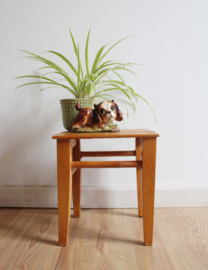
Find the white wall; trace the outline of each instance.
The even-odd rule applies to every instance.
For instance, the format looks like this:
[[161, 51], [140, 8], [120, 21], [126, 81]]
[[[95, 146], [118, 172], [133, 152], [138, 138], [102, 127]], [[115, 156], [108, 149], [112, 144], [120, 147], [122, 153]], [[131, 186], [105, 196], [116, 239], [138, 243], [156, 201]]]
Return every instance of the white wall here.
[[[80, 45], [84, 61], [84, 46], [88, 30], [91, 26], [90, 53], [91, 64], [96, 51], [104, 44], [116, 41], [131, 34], [137, 34], [118, 45], [109, 55], [109, 59], [116, 59], [123, 62], [137, 62], [144, 65], [136, 68], [140, 79], [126, 74], [126, 80], [144, 97], [148, 100], [154, 109], [157, 117], [156, 123], [148, 106], [142, 101], [137, 104], [138, 114], [130, 113], [130, 117], [126, 123], [126, 128], [146, 128], [154, 130], [160, 134], [157, 151], [157, 172], [156, 181], [157, 185], [207, 186], [208, 174], [207, 166], [208, 162], [207, 154], [208, 108], [207, 104], [208, 92], [208, 1], [180, 0], [171, 1], [163, 0], [130, 1], [112, 0], [98, 1], [94, 0], [64, 1], [53, 0], [49, 1], [3, 0], [1, 4], [0, 13], [0, 53], [1, 57], [0, 74], [1, 92], [0, 105], [0, 122], [1, 156], [0, 185], [56, 185], [56, 142], [50, 138], [63, 130], [59, 100], [63, 98], [72, 98], [66, 90], [56, 89], [50, 89], [40, 92], [40, 86], [30, 86], [13, 91], [22, 81], [13, 79], [14, 77], [34, 73], [34, 69], [41, 65], [23, 58], [23, 53], [17, 50], [22, 49], [37, 53], [49, 50], [60, 51], [75, 62], [73, 49], [68, 30], [69, 26]], [[83, 170], [83, 186], [109, 186], [130, 185], [135, 186], [135, 169], [100, 169], [98, 170]], [[100, 141], [82, 142], [82, 149], [104, 150], [117, 149], [129, 150], [134, 149], [134, 140], [124, 140]], [[125, 128], [121, 122], [120, 127]], [[119, 106], [125, 111], [124, 106]]]

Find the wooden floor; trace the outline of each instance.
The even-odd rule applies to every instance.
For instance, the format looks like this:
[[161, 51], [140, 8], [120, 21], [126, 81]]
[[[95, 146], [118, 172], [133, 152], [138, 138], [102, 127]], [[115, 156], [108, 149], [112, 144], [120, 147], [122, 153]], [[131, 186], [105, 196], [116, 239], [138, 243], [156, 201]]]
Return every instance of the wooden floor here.
[[57, 244], [58, 238], [57, 209], [29, 209], [7, 208], [0, 208], [0, 270], [19, 269], [31, 269], [46, 270], [61, 269], [65, 270], [70, 269], [74, 270], [81, 269], [91, 270], [98, 269], [128, 270], [149, 269], [167, 270], [171, 269], [182, 270], [202, 270], [208, 269], [208, 208], [167, 208], [155, 209], [155, 217], [154, 236], [153, 247], [148, 247], [143, 245], [143, 239], [142, 218], [137, 218], [137, 209], [96, 209], [82, 210], [80, 219], [71, 218], [69, 241], [67, 247], [59, 247]]

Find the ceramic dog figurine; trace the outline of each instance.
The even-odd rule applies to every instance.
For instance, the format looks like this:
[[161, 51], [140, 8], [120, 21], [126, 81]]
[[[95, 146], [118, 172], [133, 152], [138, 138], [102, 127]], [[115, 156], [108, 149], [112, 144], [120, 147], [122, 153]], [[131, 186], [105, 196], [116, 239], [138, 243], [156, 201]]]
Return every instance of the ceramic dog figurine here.
[[75, 119], [72, 128], [73, 130], [77, 130], [86, 126], [92, 127], [103, 128], [109, 123], [111, 123], [115, 120], [118, 121], [122, 121], [123, 119], [123, 114], [119, 109], [116, 103], [112, 100], [113, 101], [103, 101], [98, 104], [98, 105], [94, 104], [94, 109], [88, 108], [81, 108], [80, 102], [76, 104], [76, 108], [79, 112], [77, 117]]

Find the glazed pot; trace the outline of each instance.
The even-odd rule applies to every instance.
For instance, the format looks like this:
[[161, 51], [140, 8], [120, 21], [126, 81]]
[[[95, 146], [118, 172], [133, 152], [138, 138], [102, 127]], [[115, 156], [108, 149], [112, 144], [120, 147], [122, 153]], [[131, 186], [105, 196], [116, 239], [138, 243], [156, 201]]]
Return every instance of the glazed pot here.
[[66, 130], [71, 131], [71, 130], [74, 120], [78, 114], [78, 112], [75, 107], [78, 102], [81, 104], [81, 108], [83, 108], [88, 107], [93, 109], [95, 101], [92, 99], [76, 98], [78, 99], [64, 99], [60, 100], [61, 105], [62, 113], [63, 124]]

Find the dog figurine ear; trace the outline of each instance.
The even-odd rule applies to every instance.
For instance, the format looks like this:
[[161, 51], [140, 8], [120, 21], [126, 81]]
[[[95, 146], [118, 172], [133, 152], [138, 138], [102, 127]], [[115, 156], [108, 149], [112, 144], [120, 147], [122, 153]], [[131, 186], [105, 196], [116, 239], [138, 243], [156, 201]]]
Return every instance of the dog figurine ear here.
[[99, 126], [99, 124], [102, 124], [102, 120], [97, 109], [98, 105], [94, 104], [94, 110], [91, 112], [93, 113], [92, 120], [93, 124], [96, 124], [94, 125]]
[[118, 106], [114, 101], [114, 100], [111, 101], [115, 104], [117, 112], [117, 118], [114, 120], [118, 121], [122, 121], [123, 119], [123, 113], [119, 110]]

